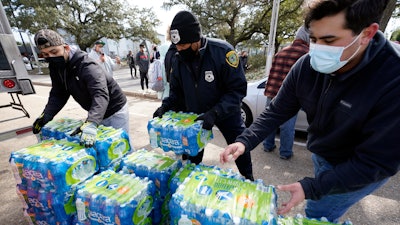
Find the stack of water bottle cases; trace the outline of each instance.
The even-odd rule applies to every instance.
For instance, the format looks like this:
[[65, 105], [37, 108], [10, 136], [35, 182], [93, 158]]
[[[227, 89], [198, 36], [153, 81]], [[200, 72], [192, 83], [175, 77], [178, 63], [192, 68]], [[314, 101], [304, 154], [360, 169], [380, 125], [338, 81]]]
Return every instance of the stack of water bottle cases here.
[[[23, 201], [23, 209], [30, 224], [51, 225], [65, 225], [70, 224], [93, 225], [180, 224], [213, 224], [217, 225], [228, 224], [280, 224], [284, 225], [295, 224], [332, 224], [318, 220], [310, 220], [306, 218], [283, 218], [276, 215], [277, 196], [273, 185], [266, 185], [260, 180], [253, 182], [246, 180], [239, 174], [230, 170], [224, 170], [215, 166], [195, 165], [188, 162], [184, 163], [176, 157], [182, 154], [197, 155], [213, 137], [212, 131], [201, 130], [201, 121], [195, 121], [198, 115], [192, 113], [168, 112], [161, 118], [157, 117], [148, 121], [148, 129], [152, 151], [141, 149], [135, 151], [130, 147], [129, 138], [126, 132], [108, 127], [99, 126], [96, 142], [93, 148], [84, 148], [78, 144], [79, 138], [68, 135], [83, 123], [82, 121], [66, 118], [51, 121], [42, 130], [42, 142], [11, 153], [10, 164], [17, 182], [17, 192]], [[168, 156], [164, 153], [159, 153], [156, 148], [176, 153], [176, 156]]]

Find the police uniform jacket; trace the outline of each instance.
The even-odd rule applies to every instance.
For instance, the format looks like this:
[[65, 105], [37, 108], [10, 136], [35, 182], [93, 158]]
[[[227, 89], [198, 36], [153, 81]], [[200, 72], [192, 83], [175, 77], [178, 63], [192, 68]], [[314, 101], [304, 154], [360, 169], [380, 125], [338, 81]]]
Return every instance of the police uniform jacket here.
[[162, 101], [163, 106], [176, 111], [194, 112], [198, 114], [213, 110], [218, 114], [217, 120], [227, 117], [233, 113], [240, 113], [240, 105], [243, 98], [246, 94], [247, 86], [247, 82], [242, 68], [237, 55], [230, 44], [220, 40], [202, 37], [201, 40], [201, 47], [199, 50], [200, 60], [191, 64], [181, 58], [177, 52], [176, 59], [171, 72], [170, 91], [170, 96]]

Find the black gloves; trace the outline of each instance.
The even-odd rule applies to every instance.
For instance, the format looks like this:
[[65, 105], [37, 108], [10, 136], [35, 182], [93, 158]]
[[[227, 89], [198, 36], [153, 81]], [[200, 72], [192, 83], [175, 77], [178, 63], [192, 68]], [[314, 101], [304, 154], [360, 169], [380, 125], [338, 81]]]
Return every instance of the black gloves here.
[[217, 111], [214, 109], [212, 109], [210, 110], [196, 118], [195, 121], [199, 120], [203, 120], [203, 123], [202, 128], [206, 130], [211, 130], [215, 123], [215, 121], [217, 117]]
[[159, 107], [153, 114], [153, 118], [157, 117], [161, 118], [165, 112], [166, 112], [170, 109], [167, 109], [167, 107], [163, 105]]
[[42, 113], [35, 121], [33, 124], [32, 130], [34, 134], [38, 134], [41, 131], [42, 127], [50, 121], [52, 120], [52, 116], [48, 115], [49, 114]]

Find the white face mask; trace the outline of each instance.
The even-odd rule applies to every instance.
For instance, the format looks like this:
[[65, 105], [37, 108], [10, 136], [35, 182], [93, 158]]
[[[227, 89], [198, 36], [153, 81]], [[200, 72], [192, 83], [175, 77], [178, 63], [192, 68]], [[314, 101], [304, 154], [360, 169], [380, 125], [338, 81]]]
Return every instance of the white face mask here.
[[346, 60], [340, 61], [343, 51], [350, 46], [354, 44], [361, 34], [359, 34], [350, 44], [344, 47], [337, 46], [319, 45], [321, 44], [310, 43], [310, 49], [309, 54], [311, 58], [310, 62], [313, 69], [317, 71], [322, 73], [329, 74], [334, 72], [338, 70], [347, 64], [357, 53], [362, 45], [360, 45], [357, 49], [353, 54], [353, 55]]

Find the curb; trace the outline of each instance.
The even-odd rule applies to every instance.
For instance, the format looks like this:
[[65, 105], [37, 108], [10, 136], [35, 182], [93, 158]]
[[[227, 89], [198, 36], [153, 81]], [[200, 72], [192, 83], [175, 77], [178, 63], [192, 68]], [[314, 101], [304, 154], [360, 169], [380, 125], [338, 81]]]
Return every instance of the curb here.
[[123, 89], [123, 93], [127, 96], [142, 98], [146, 98], [150, 99], [159, 100], [157, 96], [157, 94], [152, 94], [148, 93], [144, 94], [140, 92], [124, 91]]
[[[123, 92], [126, 96], [142, 98], [152, 99], [155, 100], [160, 100], [157, 97], [157, 93], [154, 94], [150, 93], [143, 94], [142, 92], [128, 91], [121, 90], [123, 91]], [[42, 86], [46, 86], [51, 87], [52, 85], [50, 83], [46, 82], [42, 82], [32, 81], [32, 84]]]

